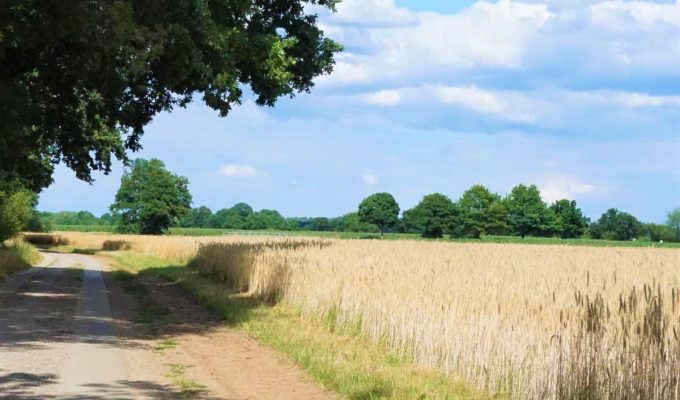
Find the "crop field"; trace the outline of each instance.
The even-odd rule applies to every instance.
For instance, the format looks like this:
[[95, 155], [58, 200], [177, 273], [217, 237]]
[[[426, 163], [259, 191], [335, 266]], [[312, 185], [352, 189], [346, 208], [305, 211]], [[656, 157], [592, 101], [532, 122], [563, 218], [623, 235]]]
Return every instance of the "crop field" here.
[[365, 337], [388, 346], [393, 352], [410, 357], [419, 368], [440, 370], [503, 399], [680, 399], [680, 249], [498, 244], [415, 241], [341, 240], [324, 238], [236, 236], [208, 237], [157, 237], [72, 233], [61, 233], [60, 244], [89, 249], [128, 250], [177, 262], [227, 284], [236, 292], [297, 308], [310, 320], [354, 327]]

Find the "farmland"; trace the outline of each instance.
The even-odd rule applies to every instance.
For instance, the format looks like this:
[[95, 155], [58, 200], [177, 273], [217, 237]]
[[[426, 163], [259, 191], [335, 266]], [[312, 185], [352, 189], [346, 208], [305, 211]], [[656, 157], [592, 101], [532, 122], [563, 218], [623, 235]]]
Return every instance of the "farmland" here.
[[267, 304], [298, 311], [309, 323], [352, 329], [367, 340], [387, 347], [393, 354], [410, 360], [418, 368], [443, 372], [489, 394], [512, 399], [571, 399], [576, 398], [657, 399], [678, 398], [680, 389], [676, 371], [680, 370], [680, 250], [674, 249], [499, 244], [393, 240], [379, 241], [267, 236], [167, 237], [74, 233], [61, 233], [61, 244], [77, 249], [124, 250], [181, 265], [231, 289], [231, 295], [259, 298]]

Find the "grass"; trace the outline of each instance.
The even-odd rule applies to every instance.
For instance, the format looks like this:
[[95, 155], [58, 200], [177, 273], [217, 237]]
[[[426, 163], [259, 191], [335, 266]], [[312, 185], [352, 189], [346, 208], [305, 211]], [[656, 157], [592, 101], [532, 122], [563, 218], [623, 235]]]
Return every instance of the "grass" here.
[[204, 386], [190, 380], [186, 376], [186, 370], [188, 366], [180, 364], [168, 364], [169, 372], [167, 376], [180, 390], [180, 396], [184, 398], [192, 398], [204, 390]]
[[33, 246], [20, 240], [13, 240], [5, 243], [5, 246], [0, 245], [0, 282], [9, 276], [23, 269], [28, 268], [41, 260], [41, 256]]
[[384, 343], [374, 344], [364, 338], [357, 329], [344, 329], [331, 324], [321, 324], [305, 319], [300, 311], [283, 305], [270, 306], [252, 298], [236, 295], [227, 285], [200, 275], [195, 271], [154, 257], [145, 256], [130, 252], [109, 253], [127, 273], [151, 274], [169, 281], [178, 282], [180, 287], [206, 307], [223, 318], [232, 327], [244, 330], [258, 341], [283, 353], [299, 365], [306, 369], [317, 382], [349, 399], [363, 400], [378, 399], [484, 399], [491, 398], [471, 389], [461, 381], [436, 373], [414, 368], [411, 359], [391, 353]]

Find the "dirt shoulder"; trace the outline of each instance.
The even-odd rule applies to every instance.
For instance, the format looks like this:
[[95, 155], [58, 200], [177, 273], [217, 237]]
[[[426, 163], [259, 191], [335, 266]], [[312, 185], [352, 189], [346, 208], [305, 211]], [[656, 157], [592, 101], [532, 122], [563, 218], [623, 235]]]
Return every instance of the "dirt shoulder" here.
[[128, 322], [119, 325], [121, 334], [136, 341], [137, 345], [125, 351], [129, 374], [145, 382], [159, 382], [174, 386], [180, 397], [196, 399], [277, 400], [309, 399], [314, 400], [336, 399], [338, 397], [321, 388], [310, 379], [304, 371], [274, 351], [260, 345], [246, 334], [226, 326], [173, 285], [146, 276], [133, 278], [116, 273], [111, 259], [104, 256], [98, 256], [103, 263], [112, 312], [115, 319]]

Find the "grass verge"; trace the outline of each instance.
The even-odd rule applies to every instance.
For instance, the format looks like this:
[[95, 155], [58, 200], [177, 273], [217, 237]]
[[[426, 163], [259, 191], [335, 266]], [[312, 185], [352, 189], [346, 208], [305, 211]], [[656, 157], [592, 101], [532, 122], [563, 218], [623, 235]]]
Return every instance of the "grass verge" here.
[[0, 245], [0, 282], [9, 276], [18, 271], [29, 267], [39, 262], [42, 257], [35, 247], [22, 241], [17, 240], [7, 242], [4, 246]]
[[191, 269], [175, 265], [157, 258], [145, 256], [130, 252], [108, 253], [129, 280], [134, 281], [134, 274], [149, 274], [173, 282], [203, 305], [223, 318], [232, 327], [242, 329], [261, 343], [281, 352], [306, 370], [317, 382], [349, 399], [356, 400], [391, 399], [490, 399], [491, 397], [470, 389], [465, 383], [447, 376], [414, 368], [410, 359], [393, 354], [382, 345], [372, 343], [357, 334], [357, 330], [350, 327], [344, 329], [335, 325], [311, 321], [302, 317], [298, 311], [282, 305], [269, 306], [250, 298], [232, 294], [226, 286], [200, 275]]

